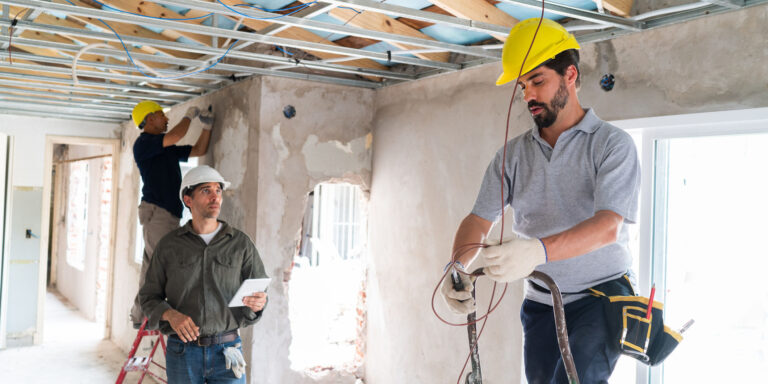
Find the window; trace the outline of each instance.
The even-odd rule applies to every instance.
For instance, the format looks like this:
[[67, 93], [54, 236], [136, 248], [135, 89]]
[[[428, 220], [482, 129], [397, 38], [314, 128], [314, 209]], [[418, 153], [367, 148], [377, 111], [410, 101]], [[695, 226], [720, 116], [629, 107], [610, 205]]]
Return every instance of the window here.
[[346, 184], [319, 184], [310, 195], [302, 230], [303, 234], [294, 259], [294, 265], [289, 285], [289, 304], [292, 338], [289, 354], [292, 369], [305, 372], [327, 369], [333, 369], [354, 372], [362, 363], [364, 349], [362, 336], [365, 324], [366, 226], [363, 203], [363, 194], [357, 186]]
[[69, 174], [67, 200], [66, 227], [67, 235], [66, 261], [69, 265], [80, 270], [84, 270], [86, 251], [88, 216], [89, 174], [89, 169], [88, 162], [81, 161], [69, 163]]
[[622, 357], [610, 383], [751, 382], [768, 375], [768, 288], [762, 281], [762, 272], [768, 269], [768, 258], [759, 240], [765, 235], [763, 219], [768, 213], [768, 181], [765, 176], [768, 163], [768, 108], [632, 120], [613, 123], [631, 132], [637, 141], [643, 168], [643, 181], [637, 252], [639, 279], [641, 294], [648, 295], [652, 283], [656, 284], [656, 298], [665, 304], [665, 325], [677, 330], [691, 318], [696, 321], [683, 335], [684, 340], [662, 365], [649, 368], [627, 357]]
[[765, 235], [765, 219], [768, 215], [768, 180], [765, 176], [768, 165], [768, 134], [749, 134], [657, 140], [656, 145], [656, 210], [654, 220], [654, 238], [653, 279], [665, 294], [665, 322], [676, 329], [692, 318], [697, 322], [684, 335], [686, 339], [666, 362], [660, 375], [663, 383], [698, 382], [753, 382], [758, 378], [768, 376], [768, 288], [764, 282], [764, 274], [768, 267], [767, 252], [760, 241]]

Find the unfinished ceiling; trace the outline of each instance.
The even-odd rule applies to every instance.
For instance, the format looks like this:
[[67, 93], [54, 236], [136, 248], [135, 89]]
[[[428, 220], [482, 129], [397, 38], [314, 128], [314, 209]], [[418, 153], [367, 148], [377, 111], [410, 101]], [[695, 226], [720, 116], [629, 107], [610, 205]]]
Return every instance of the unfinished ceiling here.
[[[222, 87], [249, 75], [278, 76], [361, 87], [376, 88], [500, 60], [502, 44], [511, 27], [519, 20], [540, 15], [541, 0], [219, 0], [166, 0], [159, 2], [132, 0], [0, 0], [2, 11], [0, 22], [0, 113], [115, 122], [127, 120], [134, 104], [143, 99], [155, 100], [164, 106], [171, 106]], [[546, 17], [562, 22], [582, 43], [598, 41], [731, 10], [761, 4], [768, 0], [715, 0], [655, 7], [653, 0], [637, 5], [631, 0], [560, 0], [545, 3]]]

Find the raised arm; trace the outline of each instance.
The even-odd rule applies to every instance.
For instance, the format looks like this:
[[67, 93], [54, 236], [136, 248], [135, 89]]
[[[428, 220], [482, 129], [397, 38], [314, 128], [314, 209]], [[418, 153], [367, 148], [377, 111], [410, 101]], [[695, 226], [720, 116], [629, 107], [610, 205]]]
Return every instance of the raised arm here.
[[198, 116], [200, 112], [198, 107], [190, 107], [187, 111], [184, 117], [181, 121], [168, 132], [165, 135], [163, 139], [163, 147], [168, 147], [174, 145], [180, 141], [187, 133], [192, 120]]
[[206, 153], [208, 148], [211, 135], [211, 129], [204, 129], [201, 133], [197, 141], [191, 150], [189, 156], [192, 157], [197, 157], [202, 156]]

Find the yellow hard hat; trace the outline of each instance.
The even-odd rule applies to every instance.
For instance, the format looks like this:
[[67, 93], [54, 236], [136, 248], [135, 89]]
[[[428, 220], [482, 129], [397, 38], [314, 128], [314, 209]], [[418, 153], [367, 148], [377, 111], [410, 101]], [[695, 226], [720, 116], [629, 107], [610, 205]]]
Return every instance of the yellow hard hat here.
[[[511, 30], [503, 48], [502, 57], [503, 72], [497, 80], [495, 85], [502, 85], [517, 79], [518, 74], [524, 75], [548, 60], [552, 59], [558, 54], [569, 49], [581, 49], [573, 34], [567, 32], [563, 26], [555, 21], [544, 19], [537, 33], [536, 31], [540, 18], [531, 18], [519, 22]], [[520, 70], [530, 46], [530, 50], [521, 73]], [[535, 42], [531, 48], [531, 42], [536, 32]]]
[[158, 111], [162, 111], [163, 109], [159, 104], [153, 101], [145, 100], [138, 103], [134, 108], [132, 112], [132, 118], [136, 126], [140, 128], [142, 123], [147, 115]]

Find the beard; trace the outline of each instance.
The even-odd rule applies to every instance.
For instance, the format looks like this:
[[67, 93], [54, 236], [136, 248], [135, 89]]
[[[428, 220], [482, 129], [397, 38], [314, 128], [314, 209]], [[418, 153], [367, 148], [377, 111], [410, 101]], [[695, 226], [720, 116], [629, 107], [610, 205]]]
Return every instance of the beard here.
[[556, 120], [560, 111], [564, 108], [568, 101], [568, 93], [565, 81], [561, 80], [560, 85], [555, 95], [549, 103], [540, 103], [532, 101], [528, 103], [528, 107], [530, 108], [535, 106], [543, 109], [541, 113], [533, 117], [535, 123], [539, 129], [551, 126]]

